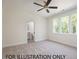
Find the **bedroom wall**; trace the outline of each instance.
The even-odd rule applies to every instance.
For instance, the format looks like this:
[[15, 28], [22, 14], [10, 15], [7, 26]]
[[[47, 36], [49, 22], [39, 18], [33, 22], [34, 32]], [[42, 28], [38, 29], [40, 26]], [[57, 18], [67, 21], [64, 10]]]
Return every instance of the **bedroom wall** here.
[[47, 37], [46, 32], [47, 32], [46, 29], [46, 20], [39, 16], [39, 15], [32, 13], [33, 12], [28, 9], [25, 7], [30, 7], [27, 5], [23, 5], [26, 4], [23, 0], [3, 0], [3, 35], [2, 33], [3, 37], [2, 41], [3, 43], [3, 47], [12, 46], [16, 45], [21, 44], [27, 43], [26, 28], [26, 23], [29, 21], [34, 21], [35, 23], [35, 41], [40, 41], [46, 39], [46, 35]]
[[[26, 20], [26, 24], [31, 21], [33, 21], [35, 24], [35, 41], [37, 41], [46, 40], [47, 38], [47, 21], [43, 18], [39, 16], [35, 15], [37, 16], [32, 15], [32, 17], [30, 17]], [[30, 14], [30, 16], [31, 16], [31, 15]]]
[[[13, 45], [24, 44], [24, 43], [27, 43], [27, 36], [26, 36], [26, 24], [28, 21], [34, 21], [35, 24], [35, 41], [41, 41], [41, 40], [45, 40], [47, 36], [46, 36], [46, 33], [47, 31], [46, 31], [46, 20], [43, 19], [38, 17], [34, 19], [32, 17], [27, 18], [26, 16], [25, 20], [19, 17], [18, 18], [13, 17], [13, 18], [10, 19], [8, 18], [8, 19], [5, 19], [3, 18], [3, 47], [6, 47], [6, 46], [13, 46]], [[31, 19], [31, 20], [28, 20], [28, 19]], [[35, 16], [34, 16], [35, 17]], [[32, 18], [32, 19], [31, 18]]]
[[47, 39], [54, 41], [65, 44], [70, 46], [77, 47], [77, 35], [75, 34], [68, 34], [64, 33], [66, 34], [53, 33], [53, 18], [54, 18], [58, 17], [56, 18], [63, 16], [69, 15], [76, 12], [76, 9], [71, 9], [73, 10], [70, 10], [63, 12], [60, 13], [49, 17], [47, 18], [48, 24], [48, 36], [49, 38]]

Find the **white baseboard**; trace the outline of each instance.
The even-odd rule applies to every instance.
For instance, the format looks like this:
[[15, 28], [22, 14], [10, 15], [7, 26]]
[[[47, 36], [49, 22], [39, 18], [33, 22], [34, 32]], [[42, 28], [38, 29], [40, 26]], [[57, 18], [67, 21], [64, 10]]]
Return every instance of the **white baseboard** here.
[[2, 48], [6, 48], [7, 47], [19, 45], [23, 44], [27, 44], [26, 40], [25, 42], [20, 42], [12, 44], [2, 45]]

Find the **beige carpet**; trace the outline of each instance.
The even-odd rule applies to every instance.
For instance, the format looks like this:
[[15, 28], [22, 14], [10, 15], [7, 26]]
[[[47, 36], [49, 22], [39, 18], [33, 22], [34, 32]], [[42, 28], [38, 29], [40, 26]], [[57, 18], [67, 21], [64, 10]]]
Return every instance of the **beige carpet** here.
[[9, 54], [14, 55], [19, 55], [17, 54], [28, 55], [28, 54], [30, 55], [33, 54], [31, 55], [35, 54], [35, 55], [39, 54], [44, 55], [44, 54], [49, 55], [66, 55], [65, 58], [66, 59], [77, 59], [77, 50], [78, 49], [74, 48], [60, 44], [55, 42], [47, 41], [41, 41], [39, 42], [30, 43], [26, 44], [20, 45], [4, 48], [3, 49], [3, 59], [6, 59], [6, 55], [11, 55]]

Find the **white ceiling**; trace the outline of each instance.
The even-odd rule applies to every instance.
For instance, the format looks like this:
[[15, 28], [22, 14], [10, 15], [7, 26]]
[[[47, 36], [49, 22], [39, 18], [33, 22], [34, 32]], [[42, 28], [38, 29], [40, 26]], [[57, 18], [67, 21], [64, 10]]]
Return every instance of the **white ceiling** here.
[[52, 2], [48, 5], [54, 6], [58, 6], [58, 9], [50, 9], [50, 13], [47, 13], [45, 10], [45, 9], [39, 12], [35, 11], [37, 10], [41, 8], [41, 7], [33, 4], [33, 2], [38, 2], [36, 3], [44, 4], [44, 2], [42, 2], [46, 0], [4, 0], [3, 1], [3, 7], [7, 9], [5, 10], [9, 13], [17, 11], [17, 12], [20, 11], [18, 12], [25, 11], [26, 14], [30, 12], [31, 13], [43, 16], [53, 15], [54, 14], [60, 12], [64, 10], [64, 11], [72, 8], [76, 7], [77, 1], [75, 0], [52, 0]]
[[[66, 10], [65, 10], [72, 9], [76, 7], [77, 1], [76, 0], [52, 0], [52, 2], [49, 4], [50, 6], [58, 6], [58, 9], [49, 9], [50, 10], [50, 13], [46, 13], [46, 11], [45, 10], [42, 10], [42, 11], [38, 12], [40, 14], [44, 16], [52, 15]], [[36, 10], [39, 9], [40, 7], [39, 8], [36, 8]], [[38, 6], [34, 6], [34, 7], [38, 7]], [[41, 2], [44, 2], [41, 0]], [[41, 4], [44, 4], [44, 3], [41, 3]], [[40, 3], [40, 2], [39, 2]]]

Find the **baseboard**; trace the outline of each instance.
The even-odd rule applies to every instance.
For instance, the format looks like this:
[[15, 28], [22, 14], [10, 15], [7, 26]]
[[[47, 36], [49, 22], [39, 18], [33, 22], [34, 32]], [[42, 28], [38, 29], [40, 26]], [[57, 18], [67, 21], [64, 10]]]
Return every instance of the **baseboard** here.
[[55, 42], [60, 44], [70, 47], [78, 49], [76, 48], [78, 47], [70, 45], [63, 43], [56, 41], [47, 39], [47, 41]]
[[4, 48], [14, 46], [23, 44], [27, 44], [27, 42], [20, 42], [18, 43], [12, 44], [8, 44], [4, 46], [2, 44], [2, 48]]

